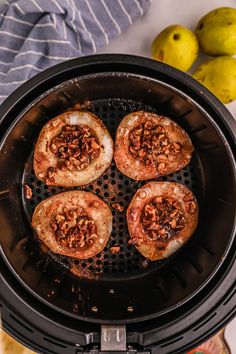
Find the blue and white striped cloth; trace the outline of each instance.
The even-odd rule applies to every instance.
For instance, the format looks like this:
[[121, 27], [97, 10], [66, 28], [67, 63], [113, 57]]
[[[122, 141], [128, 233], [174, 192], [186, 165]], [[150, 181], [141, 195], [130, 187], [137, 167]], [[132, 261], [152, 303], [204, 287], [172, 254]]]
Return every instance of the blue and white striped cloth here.
[[93, 53], [105, 46], [114, 38], [121, 34], [130, 25], [146, 11], [149, 5], [151, 0], [6, 0], [0, 7], [0, 103], [16, 88], [37, 73], [49, 67], [62, 61]]

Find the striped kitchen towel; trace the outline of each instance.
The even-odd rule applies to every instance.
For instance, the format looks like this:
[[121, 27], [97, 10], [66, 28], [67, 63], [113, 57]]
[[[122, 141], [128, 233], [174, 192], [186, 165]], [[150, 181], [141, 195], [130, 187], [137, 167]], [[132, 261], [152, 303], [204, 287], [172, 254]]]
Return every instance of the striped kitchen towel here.
[[16, 88], [32, 76], [49, 67], [62, 61], [86, 55], [95, 53], [120, 34], [147, 10], [151, 0], [8, 0], [0, 5], [0, 103]]

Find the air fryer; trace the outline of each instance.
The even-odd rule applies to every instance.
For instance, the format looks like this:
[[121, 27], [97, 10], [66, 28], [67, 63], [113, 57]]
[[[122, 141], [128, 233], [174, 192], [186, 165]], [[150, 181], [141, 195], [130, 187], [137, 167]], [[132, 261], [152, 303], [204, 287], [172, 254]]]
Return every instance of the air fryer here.
[[[186, 74], [168, 66], [145, 58], [122, 55], [98, 55], [68, 61], [51, 68], [31, 79], [13, 93], [0, 107], [0, 185], [1, 293], [1, 310], [3, 327], [9, 334], [39, 353], [69, 354], [74, 353], [184, 353], [216, 332], [232, 318], [236, 311], [236, 242], [235, 238], [236, 190], [235, 162], [236, 156], [236, 124], [227, 109], [208, 91]], [[92, 259], [77, 260], [55, 254], [45, 248], [35, 235], [31, 226], [31, 218], [35, 207], [41, 200], [60, 192], [82, 187], [69, 188], [48, 186], [35, 177], [32, 166], [33, 148], [42, 126], [53, 117], [76, 106], [94, 113], [102, 119], [114, 140], [118, 124], [127, 113], [140, 110], [162, 114], [171, 118], [187, 131], [195, 148], [191, 163], [180, 171], [158, 179], [178, 182], [190, 188], [197, 197], [200, 212], [198, 226], [192, 237], [181, 249], [166, 260], [153, 262], [147, 260], [129, 242], [125, 212], [136, 190], [148, 181], [137, 182], [128, 178], [117, 169], [114, 162], [100, 178], [82, 188], [96, 194], [109, 205], [113, 212], [113, 230], [106, 248]], [[25, 183], [32, 188], [33, 196], [31, 200], [25, 199], [24, 190]], [[124, 212], [120, 213], [111, 207], [114, 202], [124, 206]], [[112, 254], [109, 247], [119, 244], [120, 252]]]

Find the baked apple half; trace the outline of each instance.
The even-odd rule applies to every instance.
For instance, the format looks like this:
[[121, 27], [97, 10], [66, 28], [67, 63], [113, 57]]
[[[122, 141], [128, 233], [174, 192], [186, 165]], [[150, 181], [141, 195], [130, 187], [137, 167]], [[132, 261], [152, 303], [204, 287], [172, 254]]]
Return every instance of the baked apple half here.
[[178, 250], [190, 237], [193, 233], [198, 223], [198, 205], [194, 194], [187, 188], [180, 184], [172, 182], [150, 182], [138, 189], [127, 210], [127, 222], [130, 235], [131, 238], [129, 242], [134, 245], [142, 255], [152, 261], [159, 260], [168, 257]]
[[116, 137], [114, 158], [118, 169], [124, 174], [135, 180], [147, 180], [166, 175], [181, 169], [189, 163], [192, 153], [194, 149], [190, 139], [186, 132], [177, 124], [169, 118], [151, 113], [140, 111], [131, 113], [122, 120], [117, 130]]
[[67, 256], [73, 257], [79, 259], [86, 259], [94, 256], [103, 250], [110, 236], [112, 229], [112, 214], [107, 204], [94, 194], [84, 191], [68, 191], [53, 196], [39, 203], [35, 209], [32, 219], [32, 225], [38, 237], [52, 252]]
[[42, 128], [34, 150], [34, 170], [36, 177], [44, 182], [48, 185], [56, 185], [68, 187], [85, 185], [97, 179], [109, 166], [113, 157], [113, 142], [108, 131], [99, 118], [89, 112], [72, 111], [62, 114], [51, 120]]

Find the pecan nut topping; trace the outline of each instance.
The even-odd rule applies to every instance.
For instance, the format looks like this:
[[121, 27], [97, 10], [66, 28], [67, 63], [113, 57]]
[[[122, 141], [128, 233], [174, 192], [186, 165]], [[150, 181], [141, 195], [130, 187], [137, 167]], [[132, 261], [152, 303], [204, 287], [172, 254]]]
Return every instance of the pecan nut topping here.
[[112, 206], [112, 208], [116, 210], [120, 213], [122, 213], [124, 211], [124, 207], [119, 203], [113, 203]]
[[197, 207], [195, 199], [192, 193], [189, 193], [185, 195], [183, 199], [185, 203], [186, 207], [186, 209], [190, 214], [194, 214], [196, 211]]
[[33, 195], [33, 192], [31, 188], [26, 183], [24, 186], [24, 194], [26, 199], [31, 199]]
[[120, 246], [112, 246], [111, 248], [110, 246], [110, 251], [112, 254], [116, 254], [116, 253], [120, 252], [120, 248], [121, 250]]
[[186, 220], [182, 209], [180, 203], [174, 199], [170, 197], [165, 198], [161, 196], [157, 196], [144, 206], [141, 216], [141, 223], [144, 231], [149, 239], [153, 240], [166, 241], [173, 237], [177, 236], [180, 230], [184, 228], [186, 224]]
[[64, 208], [62, 213], [57, 214], [52, 220], [50, 225], [55, 235], [57, 242], [62, 246], [69, 249], [81, 249], [87, 246], [91, 246], [94, 242], [97, 237], [95, 221], [89, 217], [83, 210], [79, 209], [76, 210]]
[[129, 135], [129, 151], [132, 156], [147, 166], [156, 165], [158, 171], [161, 173], [165, 172], [167, 161], [168, 163], [168, 157], [171, 152], [174, 156], [180, 153], [182, 148], [181, 144], [176, 142], [171, 143], [167, 135], [164, 127], [160, 125], [156, 124], [151, 121], [147, 120], [146, 122], [136, 127], [132, 130]]
[[[59, 160], [57, 167], [63, 170], [82, 170], [88, 167], [92, 160], [98, 157], [100, 153], [100, 145], [97, 137], [95, 133], [92, 129], [85, 125], [82, 126], [78, 125], [67, 125], [62, 128], [61, 133], [53, 138], [50, 145], [51, 152], [57, 156]], [[48, 175], [49, 179], [51, 177]]]

